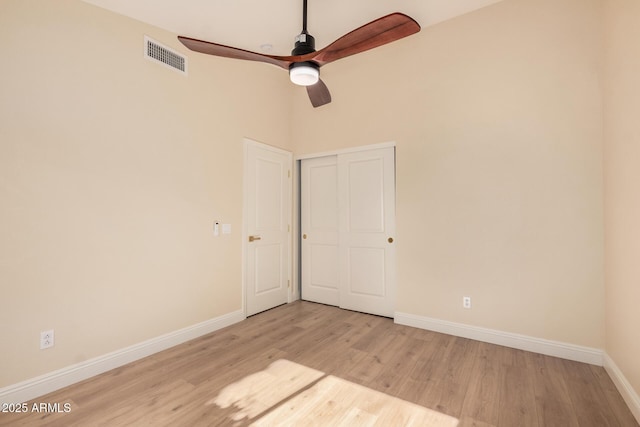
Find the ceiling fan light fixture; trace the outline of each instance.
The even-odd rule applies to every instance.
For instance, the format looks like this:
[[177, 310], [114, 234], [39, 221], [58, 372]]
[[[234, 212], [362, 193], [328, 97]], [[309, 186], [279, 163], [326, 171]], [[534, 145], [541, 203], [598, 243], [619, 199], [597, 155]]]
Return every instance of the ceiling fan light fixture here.
[[291, 82], [297, 85], [306, 86], [306, 91], [313, 107], [318, 107], [331, 102], [331, 95], [326, 85], [319, 77], [319, 68], [331, 62], [387, 44], [419, 32], [421, 27], [415, 20], [408, 16], [398, 12], [384, 16], [359, 27], [346, 34], [318, 51], [315, 50], [315, 39], [307, 32], [307, 0], [302, 0], [303, 6], [302, 32], [295, 37], [295, 44], [290, 56], [281, 56], [268, 54], [271, 50], [268, 43], [262, 45], [261, 49], [263, 53], [253, 52], [238, 48], [182, 36], [178, 36], [179, 41], [190, 50], [214, 56], [267, 63], [277, 66], [289, 71]]
[[313, 85], [317, 83], [319, 79], [319, 68], [316, 64], [309, 62], [300, 62], [298, 63], [293, 63], [290, 68], [289, 72], [290, 76], [290, 80], [295, 84], [302, 86], [309, 86]]

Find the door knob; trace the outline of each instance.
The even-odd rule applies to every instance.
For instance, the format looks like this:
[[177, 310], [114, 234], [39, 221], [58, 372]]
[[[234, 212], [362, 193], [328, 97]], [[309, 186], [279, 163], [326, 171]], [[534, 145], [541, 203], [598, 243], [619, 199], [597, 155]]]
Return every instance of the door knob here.
[[389, 243], [393, 243], [394, 239], [391, 237], [389, 237], [388, 240]]
[[251, 236], [250, 235], [248, 239], [250, 243], [251, 242], [258, 240], [261, 240], [261, 236], [252, 236], [254, 235]]
[[304, 238], [302, 239], [307, 239], [307, 235], [305, 234], [304, 233], [302, 237]]

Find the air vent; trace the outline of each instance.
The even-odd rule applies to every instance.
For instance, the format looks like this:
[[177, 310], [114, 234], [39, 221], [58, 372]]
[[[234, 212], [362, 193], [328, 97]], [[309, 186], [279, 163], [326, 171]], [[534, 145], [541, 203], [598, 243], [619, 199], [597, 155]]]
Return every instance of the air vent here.
[[144, 37], [145, 45], [145, 57], [157, 63], [159, 63], [175, 71], [177, 71], [184, 75], [187, 75], [187, 58], [175, 51], [169, 48], [146, 36]]

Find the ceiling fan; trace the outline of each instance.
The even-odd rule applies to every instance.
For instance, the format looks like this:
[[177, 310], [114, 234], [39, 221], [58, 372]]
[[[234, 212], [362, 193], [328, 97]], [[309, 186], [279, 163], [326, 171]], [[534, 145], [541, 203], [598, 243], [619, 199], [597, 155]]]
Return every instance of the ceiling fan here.
[[331, 96], [327, 87], [319, 77], [319, 68], [331, 62], [390, 43], [420, 31], [420, 27], [417, 22], [408, 16], [401, 13], [393, 13], [368, 23], [346, 34], [319, 51], [315, 51], [315, 39], [307, 31], [307, 0], [303, 0], [303, 25], [302, 32], [295, 39], [295, 46], [290, 56], [280, 56], [258, 53], [223, 45], [182, 36], [177, 37], [181, 43], [191, 50], [202, 53], [223, 57], [269, 63], [285, 69], [289, 71], [291, 81], [296, 84], [306, 86], [307, 92], [313, 107], [318, 107], [331, 102]]

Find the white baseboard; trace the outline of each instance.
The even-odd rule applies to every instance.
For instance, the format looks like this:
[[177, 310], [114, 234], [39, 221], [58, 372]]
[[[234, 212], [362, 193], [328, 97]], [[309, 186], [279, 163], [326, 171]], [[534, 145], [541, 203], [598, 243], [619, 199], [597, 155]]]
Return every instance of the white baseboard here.
[[239, 322], [245, 319], [244, 313], [240, 310], [145, 341], [123, 349], [54, 371], [26, 381], [0, 389], [0, 403], [20, 403], [31, 400], [67, 386], [92, 377], [185, 342]]
[[404, 313], [395, 312], [395, 323], [433, 331], [451, 335], [504, 346], [585, 363], [602, 366], [604, 353], [602, 350], [522, 335], [489, 329]]
[[629, 407], [636, 420], [640, 423], [640, 397], [631, 385], [612, 359], [605, 352], [604, 357], [604, 367], [614, 383], [616, 387]]

